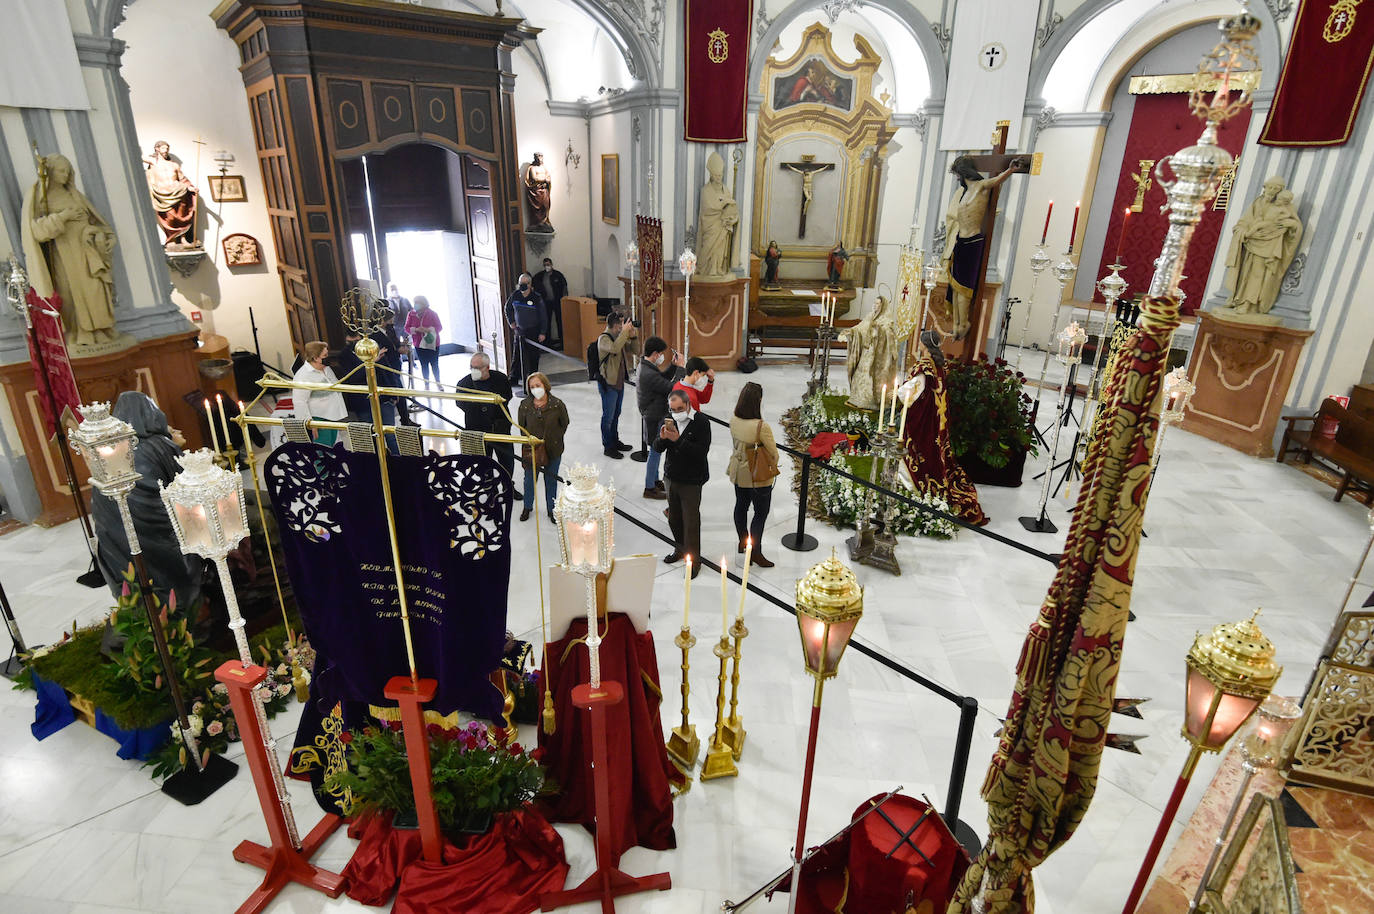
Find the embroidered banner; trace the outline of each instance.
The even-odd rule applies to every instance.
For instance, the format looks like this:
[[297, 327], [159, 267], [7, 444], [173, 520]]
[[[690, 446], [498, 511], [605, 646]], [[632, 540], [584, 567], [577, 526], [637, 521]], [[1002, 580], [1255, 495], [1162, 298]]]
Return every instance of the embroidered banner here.
[[1303, 0], [1299, 9], [1269, 115], [1259, 140], [1261, 144], [1284, 147], [1337, 146], [1349, 141], [1374, 62], [1374, 10], [1359, 10], [1361, 0]]
[[[56, 433], [56, 424], [68, 409], [76, 420], [80, 421], [80, 397], [66, 348], [60, 314], [61, 298], [55, 294], [51, 300], [44, 300], [31, 287], [26, 294], [26, 302], [32, 317], [34, 332], [28, 339], [29, 354], [45, 430], [50, 440]], [[45, 385], [38, 352], [35, 348], [35, 336], [42, 355], [41, 365], [46, 368], [47, 380]]]
[[637, 242], [640, 261], [639, 266], [640, 300], [644, 309], [651, 312], [657, 308], [662, 298], [663, 260], [662, 223], [658, 218], [636, 215]]
[[1004, 0], [960, 0], [956, 7], [950, 52], [949, 75], [939, 146], [940, 150], [979, 150], [992, 148], [992, 134], [1000, 121], [1008, 121], [1007, 147], [1020, 149], [1020, 133], [1039, 4]]
[[685, 139], [698, 142], [731, 143], [745, 140], [752, 0], [687, 0], [685, 12], [686, 41], [684, 127]]
[[[324, 715], [339, 700], [389, 705], [382, 693], [388, 678], [409, 673], [376, 456], [289, 442], [278, 448], [266, 462], [265, 473], [300, 614], [317, 657], [310, 698]], [[491, 457], [457, 455], [390, 458], [392, 492], [418, 675], [437, 680], [437, 694], [429, 709], [443, 715], [462, 708], [491, 721], [501, 714], [502, 695], [486, 678], [500, 665], [505, 640], [507, 591], [510, 568], [510, 478]]]

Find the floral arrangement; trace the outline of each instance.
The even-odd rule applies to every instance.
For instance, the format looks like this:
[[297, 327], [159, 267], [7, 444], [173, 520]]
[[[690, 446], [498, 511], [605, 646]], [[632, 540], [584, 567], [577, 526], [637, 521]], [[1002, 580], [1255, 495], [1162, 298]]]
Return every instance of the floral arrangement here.
[[799, 416], [799, 430], [807, 441], [824, 432], [840, 432], [859, 435], [865, 439], [876, 432], [876, 415], [847, 406], [847, 393], [826, 387], [803, 401]]
[[[505, 748], [492, 742], [484, 725], [474, 720], [465, 727], [447, 729], [433, 723], [427, 727], [433, 782], [433, 796], [441, 827], [447, 831], [483, 831], [497, 813], [518, 810], [530, 802], [544, 785], [544, 771], [517, 742]], [[345, 732], [341, 737], [348, 746], [348, 768], [326, 778], [328, 789], [350, 791], [354, 802], [352, 813], [391, 811], [406, 817], [416, 812], [402, 732], [388, 725]]]
[[[858, 483], [834, 473], [820, 473], [818, 489], [822, 503], [832, 522], [841, 526], [856, 526], [865, 504], [866, 488]], [[945, 539], [952, 538], [956, 531], [955, 525], [946, 520], [932, 516], [904, 502], [895, 502], [891, 516], [894, 532], [912, 535], [916, 534]], [[867, 478], [871, 465], [871, 457], [837, 454], [829, 460], [830, 465], [862, 478]], [[951, 513], [950, 507], [943, 498], [922, 495], [912, 492], [902, 492], [913, 500], [945, 513]]]
[[1031, 422], [1033, 400], [1024, 392], [1025, 376], [1000, 358], [990, 361], [981, 356], [977, 361], [954, 360], [945, 368], [951, 446], [956, 459], [972, 454], [993, 468], [1005, 467], [1018, 452], [1035, 453], [1033, 428]]

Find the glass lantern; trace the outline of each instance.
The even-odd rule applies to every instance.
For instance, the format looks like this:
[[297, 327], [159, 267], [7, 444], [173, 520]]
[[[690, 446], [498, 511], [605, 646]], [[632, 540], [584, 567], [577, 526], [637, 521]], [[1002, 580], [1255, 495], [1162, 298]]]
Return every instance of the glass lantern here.
[[923, 268], [923, 287], [928, 293], [938, 285], [941, 272], [940, 264], [933, 260]]
[[611, 566], [613, 547], [613, 516], [615, 489], [613, 485], [603, 485], [598, 482], [598, 469], [592, 465], [576, 464], [570, 473], [571, 484], [560, 491], [555, 508], [555, 517], [558, 522], [561, 563], [567, 569], [583, 575], [592, 575], [609, 572]]
[[1067, 365], [1078, 364], [1081, 360], [1082, 350], [1087, 340], [1087, 334], [1084, 328], [1077, 321], [1073, 321], [1059, 334], [1058, 351], [1058, 360]]
[[1188, 379], [1186, 369], [1181, 366], [1166, 374], [1163, 380], [1164, 404], [1161, 414], [1161, 420], [1167, 424], [1181, 421], [1196, 390], [1196, 385]]
[[79, 407], [83, 420], [70, 435], [70, 445], [86, 462], [91, 474], [90, 482], [98, 491], [108, 495], [127, 494], [135, 486], [140, 474], [134, 469], [134, 453], [137, 446], [137, 434], [130, 424], [111, 415], [109, 401], [98, 401]]
[[833, 678], [836, 674], [840, 660], [862, 615], [864, 594], [853, 573], [833, 555], [812, 568], [796, 585], [796, 610], [805, 666], [808, 673], [819, 680]]
[[695, 273], [698, 259], [696, 254], [692, 249], [688, 248], [683, 251], [679, 258], [679, 267], [684, 276], [689, 277]]
[[214, 453], [206, 447], [197, 451], [184, 453], [177, 458], [183, 469], [170, 483], [161, 488], [161, 494], [182, 552], [212, 559], [221, 558], [234, 549], [249, 535], [241, 475], [214, 465]]
[[1282, 671], [1273, 661], [1276, 649], [1251, 618], [1247, 621], [1220, 625], [1207, 634], [1197, 636], [1186, 658], [1187, 676], [1183, 736], [1201, 750], [1218, 752], [1250, 717], [1269, 694]]
[[624, 254], [626, 266], [633, 270], [639, 264], [639, 248], [635, 242], [631, 242], [625, 246]]

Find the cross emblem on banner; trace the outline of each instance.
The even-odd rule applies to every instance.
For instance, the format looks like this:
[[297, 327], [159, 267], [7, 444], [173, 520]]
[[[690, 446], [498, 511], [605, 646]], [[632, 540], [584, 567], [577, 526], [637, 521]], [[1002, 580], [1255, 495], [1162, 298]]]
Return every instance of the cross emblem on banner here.
[[995, 71], [1004, 63], [1006, 51], [1004, 46], [998, 42], [989, 42], [980, 51], [980, 65], [984, 70]]

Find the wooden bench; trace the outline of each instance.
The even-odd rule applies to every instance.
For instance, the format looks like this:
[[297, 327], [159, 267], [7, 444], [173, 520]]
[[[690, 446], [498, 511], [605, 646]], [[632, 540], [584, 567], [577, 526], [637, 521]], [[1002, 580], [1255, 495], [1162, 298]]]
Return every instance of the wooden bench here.
[[[1304, 462], [1310, 463], [1314, 454], [1335, 465], [1344, 475], [1333, 500], [1338, 501], [1353, 485], [1363, 492], [1374, 492], [1374, 419], [1348, 410], [1335, 400], [1327, 399], [1322, 402], [1314, 415], [1287, 415], [1280, 417], [1287, 422], [1276, 459], [1280, 463], [1291, 448], [1304, 454]], [[1307, 428], [1299, 428], [1298, 423], [1307, 423]]]

